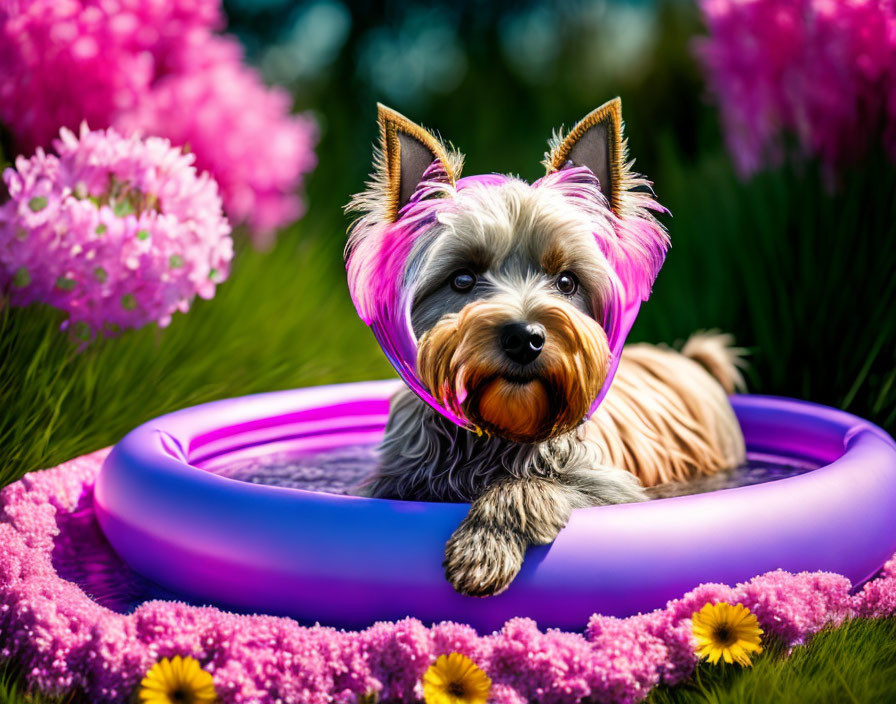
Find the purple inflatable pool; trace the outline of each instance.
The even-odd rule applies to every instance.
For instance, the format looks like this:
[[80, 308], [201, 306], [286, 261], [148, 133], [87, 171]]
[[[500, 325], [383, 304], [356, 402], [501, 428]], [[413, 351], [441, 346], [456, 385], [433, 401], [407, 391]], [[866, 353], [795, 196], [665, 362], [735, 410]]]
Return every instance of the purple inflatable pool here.
[[294, 616], [302, 621], [356, 627], [412, 615], [426, 622], [454, 619], [488, 632], [514, 616], [532, 617], [543, 627], [581, 629], [593, 612], [623, 616], [656, 608], [701, 582], [736, 583], [770, 570], [838, 572], [857, 584], [872, 576], [896, 550], [896, 444], [883, 430], [854, 416], [822, 406], [773, 397], [741, 396], [732, 399], [752, 455], [820, 464], [814, 471], [765, 484], [635, 504], [577, 510], [552, 545], [529, 549], [523, 569], [506, 593], [483, 600], [459, 596], [444, 579], [441, 566], [444, 544], [468, 510], [468, 505], [386, 501], [253, 484], [217, 475], [216, 471], [247, 459], [285, 453], [296, 456], [376, 441], [382, 434], [394, 381], [311, 388], [252, 396], [193, 407], [152, 420], [129, 433], [108, 456], [95, 486], [95, 507], [100, 524], [115, 550], [138, 572], [165, 587], [194, 600], [242, 610]]

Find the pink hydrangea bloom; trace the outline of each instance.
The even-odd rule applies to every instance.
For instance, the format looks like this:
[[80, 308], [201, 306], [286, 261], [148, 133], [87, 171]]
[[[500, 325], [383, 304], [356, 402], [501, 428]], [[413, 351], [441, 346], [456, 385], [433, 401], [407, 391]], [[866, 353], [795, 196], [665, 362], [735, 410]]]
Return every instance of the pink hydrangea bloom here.
[[22, 152], [29, 155], [39, 146], [48, 147], [61, 127], [76, 128], [83, 120], [96, 127], [108, 127], [114, 114], [137, 105], [155, 79], [166, 70], [165, 59], [186, 34], [199, 27], [219, 27], [223, 21], [218, 0], [0, 0], [0, 120], [7, 125]]
[[657, 683], [674, 684], [691, 675], [696, 664], [690, 618], [703, 604], [721, 601], [744, 604], [756, 614], [762, 628], [790, 645], [802, 642], [825, 625], [850, 617], [887, 617], [896, 615], [896, 556], [857, 594], [850, 596], [847, 579], [833, 574], [772, 572], [735, 587], [705, 583], [656, 611], [623, 619], [594, 615], [582, 634], [540, 629], [531, 619], [512, 619], [498, 632], [481, 636], [468, 626], [446, 622], [427, 627], [416, 619], [377, 624], [358, 632], [318, 626], [302, 626], [292, 619], [261, 615], [240, 615], [170, 600], [147, 600], [127, 614], [111, 610], [96, 601], [96, 582], [91, 583], [92, 598], [78, 582], [59, 573], [68, 563], [136, 588], [139, 582], [106, 543], [92, 513], [92, 487], [107, 450], [102, 450], [46, 471], [33, 473], [0, 491], [0, 659], [12, 659], [26, 674], [28, 685], [52, 692], [81, 688], [88, 700], [102, 704], [128, 700], [144, 673], [160, 658], [181, 654], [195, 657], [211, 675], [223, 703], [270, 704], [287, 701], [347, 704], [373, 692], [390, 701], [418, 701], [421, 675], [440, 653], [461, 652], [472, 658], [493, 681], [491, 699], [498, 704], [642, 701]]
[[61, 126], [73, 129], [85, 121], [95, 128], [115, 127], [126, 134], [135, 129], [146, 135], [163, 136], [195, 153], [197, 169], [209, 171], [220, 184], [224, 207], [233, 222], [247, 223], [257, 244], [270, 244], [275, 229], [299, 218], [304, 210], [297, 193], [305, 175], [315, 167], [316, 125], [308, 115], [290, 115], [291, 99], [283, 89], [266, 88], [257, 72], [244, 65], [242, 52], [236, 40], [211, 33], [224, 24], [218, 0], [0, 0], [0, 119], [10, 131], [17, 149], [28, 156], [37, 146], [47, 148]]
[[788, 139], [795, 137], [801, 154], [817, 156], [831, 168], [859, 159], [871, 145], [871, 137], [882, 132], [896, 156], [896, 9], [890, 0], [852, 0], [843, 3], [830, 0], [701, 0], [701, 6], [710, 36], [696, 45], [711, 88], [720, 104], [727, 143], [739, 170], [745, 175], [783, 160]]
[[236, 222], [248, 222], [257, 245], [269, 245], [277, 227], [295, 220], [303, 214], [303, 205], [296, 192], [301, 185], [303, 175], [311, 171], [317, 163], [313, 148], [317, 138], [316, 124], [306, 115], [289, 115], [291, 99], [286, 90], [265, 87], [256, 72], [243, 65], [241, 47], [235, 39], [194, 31], [179, 49], [173, 70], [156, 82], [150, 92], [116, 119], [116, 125], [125, 130], [136, 130], [169, 138], [173, 143], [187, 145], [196, 155], [198, 168], [208, 171], [218, 182], [228, 215]]
[[207, 174], [197, 175], [193, 156], [174, 148], [163, 138], [124, 138], [113, 130], [91, 132], [84, 124], [78, 136], [64, 128], [56, 145], [57, 157], [40, 150], [31, 158], [20, 157], [3, 175], [11, 199], [0, 207], [0, 289], [8, 291], [14, 306], [43, 302], [67, 312], [66, 326], [84, 340], [99, 332], [113, 333], [121, 329], [140, 327], [152, 321], [167, 326], [174, 311], [187, 311], [194, 297], [212, 298], [217, 284], [228, 276], [232, 250], [229, 225], [223, 214], [216, 184]]

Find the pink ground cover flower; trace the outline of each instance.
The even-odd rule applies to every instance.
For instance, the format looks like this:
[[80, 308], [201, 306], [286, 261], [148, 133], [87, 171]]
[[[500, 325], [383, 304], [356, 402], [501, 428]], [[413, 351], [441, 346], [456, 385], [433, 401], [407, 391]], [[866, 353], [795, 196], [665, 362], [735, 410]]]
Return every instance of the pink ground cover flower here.
[[11, 199], [0, 207], [0, 290], [8, 291], [13, 306], [44, 302], [68, 313], [64, 325], [82, 339], [156, 322], [166, 327], [175, 311], [187, 311], [194, 297], [213, 298], [216, 285], [227, 277], [232, 253], [230, 227], [223, 215], [216, 183], [206, 174], [197, 175], [192, 154], [184, 154], [163, 138], [124, 138], [112, 129], [92, 132], [83, 124], [79, 136], [63, 128], [55, 145], [57, 154], [46, 154], [40, 147], [34, 157], [17, 159], [15, 168], [6, 169], [3, 175]]
[[701, 0], [700, 4], [710, 35], [695, 45], [711, 90], [720, 105], [726, 140], [739, 172], [746, 175], [783, 160], [789, 139], [797, 141], [799, 154], [817, 156], [830, 168], [852, 163], [867, 152], [874, 136], [882, 135], [896, 158], [896, 6], [887, 0]]
[[[458, 651], [473, 659], [493, 681], [491, 698], [500, 704], [596, 702], [638, 702], [658, 683], [674, 684], [691, 675], [696, 664], [690, 617], [706, 603], [744, 603], [757, 617], [761, 627], [791, 645], [802, 642], [825, 625], [850, 617], [896, 616], [896, 555], [878, 577], [852, 596], [846, 578], [826, 573], [767, 573], [741, 585], [704, 584], [655, 611], [623, 619], [594, 615], [582, 634], [540, 629], [530, 619], [511, 619], [499, 632], [480, 636], [469, 626], [446, 622], [427, 627], [415, 619], [376, 624], [362, 631], [346, 631], [320, 626], [306, 627], [289, 618], [233, 614], [211, 607], [194, 606], [150, 594], [105, 541], [92, 513], [92, 486], [108, 450], [102, 450], [45, 471], [33, 473], [0, 491], [0, 636], [0, 658], [11, 658], [23, 669], [31, 686], [53, 691], [80, 688], [93, 703], [126, 701], [145, 672], [161, 657], [194, 656], [212, 676], [222, 702], [265, 704], [287, 701], [349, 703], [374, 692], [391, 701], [416, 702], [421, 695], [420, 676], [439, 655]], [[105, 607], [98, 596], [106, 582], [115, 584], [117, 592], [143, 590], [146, 598], [126, 614]], [[73, 565], [82, 572], [76, 577], [68, 571]], [[92, 598], [81, 585], [88, 582]]]
[[257, 244], [270, 244], [274, 230], [300, 217], [304, 209], [296, 192], [316, 162], [313, 150], [317, 137], [315, 122], [307, 115], [290, 115], [291, 100], [287, 91], [266, 87], [255, 70], [243, 64], [243, 55], [236, 40], [212, 34], [224, 24], [219, 0], [0, 0], [0, 120], [9, 130], [17, 149], [29, 156], [38, 145], [47, 149], [61, 126], [73, 129], [85, 121], [95, 128], [115, 127], [126, 134], [133, 130], [169, 138], [175, 146], [188, 146], [196, 155], [197, 168], [208, 171], [219, 182], [225, 209], [234, 222], [247, 223]]

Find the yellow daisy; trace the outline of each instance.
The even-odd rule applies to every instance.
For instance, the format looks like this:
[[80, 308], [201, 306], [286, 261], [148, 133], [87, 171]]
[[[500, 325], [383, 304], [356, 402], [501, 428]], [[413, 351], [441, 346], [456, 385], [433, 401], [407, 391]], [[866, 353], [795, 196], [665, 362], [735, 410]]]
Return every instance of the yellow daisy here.
[[217, 698], [211, 674], [201, 669], [198, 661], [191, 657], [176, 656], [172, 659], [164, 658], [152, 667], [140, 683], [139, 700], [144, 704], [212, 704]]
[[458, 653], [440, 656], [424, 675], [423, 680], [424, 697], [426, 704], [485, 704], [491, 688], [491, 681], [487, 676], [470, 658]]
[[760, 637], [762, 633], [755, 616], [744, 605], [733, 605], [723, 602], [716, 604], [707, 604], [692, 617], [693, 634], [697, 643], [697, 655], [714, 664], [721, 658], [728, 663], [736, 662], [744, 666], [751, 665], [751, 653], [761, 653]]

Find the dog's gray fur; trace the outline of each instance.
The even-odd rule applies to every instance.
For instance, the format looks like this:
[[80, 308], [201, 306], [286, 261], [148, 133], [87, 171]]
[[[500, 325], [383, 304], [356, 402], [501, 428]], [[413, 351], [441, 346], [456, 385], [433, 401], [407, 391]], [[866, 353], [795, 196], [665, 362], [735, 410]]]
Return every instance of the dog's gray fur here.
[[[378, 472], [365, 491], [371, 496], [419, 500], [473, 502], [473, 508], [446, 547], [446, 575], [458, 591], [482, 596], [503, 590], [519, 570], [526, 544], [548, 544], [566, 523], [572, 508], [645, 500], [645, 494], [634, 474], [603, 463], [597, 445], [583, 442], [579, 429], [537, 444], [521, 444], [495, 436], [475, 435], [436, 413], [408, 390], [401, 390], [393, 399]], [[552, 275], [544, 271], [538, 255], [553, 244], [571, 253], [582, 285], [578, 293], [565, 301], [592, 316], [601, 313], [607, 263], [585, 227], [548, 192], [532, 190], [522, 182], [510, 182], [505, 188], [462, 192], [471, 202], [453, 221], [443, 224], [443, 233], [413, 253], [409, 269], [416, 276], [417, 292], [412, 317], [415, 334], [420, 337], [446, 314], [456, 313], [473, 300], [497, 295], [560, 296], [546, 286]], [[472, 268], [481, 276], [475, 290], [465, 294], [454, 292], [446, 282], [451, 272], [462, 267]]]
[[519, 444], [500, 438], [473, 434], [434, 412], [409, 390], [402, 389], [393, 398], [377, 474], [366, 490], [371, 496], [418, 500], [472, 502], [471, 510], [447, 544], [445, 556], [446, 577], [458, 592], [482, 597], [505, 590], [520, 569], [527, 544], [537, 545], [550, 543], [567, 522], [573, 508], [642, 501], [648, 498], [636, 477], [628, 471], [604, 464], [597, 445], [583, 441], [578, 430], [536, 445]]

